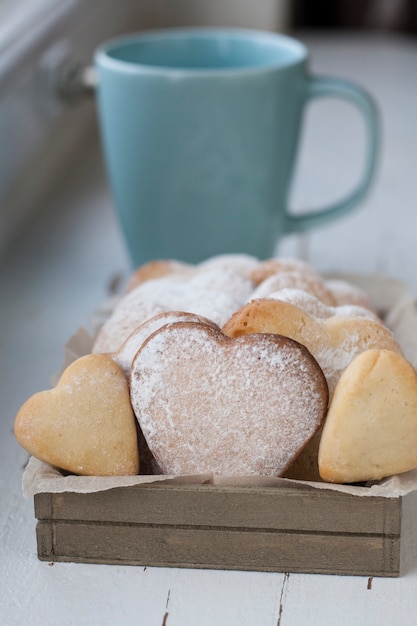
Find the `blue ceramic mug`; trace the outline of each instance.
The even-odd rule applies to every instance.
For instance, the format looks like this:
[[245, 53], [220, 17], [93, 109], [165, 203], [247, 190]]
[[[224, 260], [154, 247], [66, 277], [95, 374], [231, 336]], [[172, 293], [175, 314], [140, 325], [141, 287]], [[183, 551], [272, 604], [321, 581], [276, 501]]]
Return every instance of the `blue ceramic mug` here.
[[[185, 28], [146, 32], [105, 43], [95, 53], [95, 63], [98, 77], [97, 94], [101, 131], [110, 184], [119, 218], [134, 266], [152, 259], [172, 258], [194, 263], [216, 254], [244, 253], [263, 258], [271, 256], [280, 237], [288, 233], [310, 229], [346, 212], [358, 205], [368, 190], [375, 172], [379, 131], [377, 110], [371, 97], [355, 84], [336, 78], [311, 76], [308, 70], [308, 52], [302, 43], [283, 35], [251, 30]], [[303, 114], [308, 101], [319, 96], [334, 96], [348, 100], [358, 107], [365, 119], [367, 136], [367, 157], [361, 181], [348, 197], [330, 207], [301, 215], [291, 215], [288, 204], [290, 185], [293, 178]]]

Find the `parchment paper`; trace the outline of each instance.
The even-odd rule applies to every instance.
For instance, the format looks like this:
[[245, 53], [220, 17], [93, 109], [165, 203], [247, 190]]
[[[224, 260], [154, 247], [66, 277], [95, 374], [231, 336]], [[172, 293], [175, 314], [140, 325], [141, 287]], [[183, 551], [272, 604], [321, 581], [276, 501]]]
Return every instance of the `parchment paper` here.
[[[417, 469], [412, 471], [363, 486], [343, 485], [320, 482], [311, 482], [280, 478], [251, 476], [247, 477], [223, 477], [211, 475], [183, 476], [146, 475], [118, 477], [89, 477], [69, 475], [65, 476], [59, 470], [31, 457], [24, 471], [22, 483], [24, 497], [30, 497], [40, 492], [59, 493], [66, 492], [89, 493], [120, 487], [149, 484], [153, 482], [183, 484], [212, 484], [220, 486], [289, 488], [306, 488], [330, 490], [366, 497], [395, 497], [404, 496], [417, 489]], [[344, 274], [334, 274], [330, 277], [346, 280], [362, 288], [367, 292], [386, 323], [394, 333], [402, 348], [404, 355], [417, 370], [417, 307], [413, 296], [405, 284], [392, 278], [376, 275], [372, 276]], [[92, 332], [88, 332], [85, 328], [80, 328], [69, 340], [64, 349], [64, 361], [61, 371], [52, 378], [52, 385], [58, 380], [61, 373], [71, 361], [91, 351], [96, 330], [110, 314], [117, 299], [112, 299], [96, 312], [91, 320]]]

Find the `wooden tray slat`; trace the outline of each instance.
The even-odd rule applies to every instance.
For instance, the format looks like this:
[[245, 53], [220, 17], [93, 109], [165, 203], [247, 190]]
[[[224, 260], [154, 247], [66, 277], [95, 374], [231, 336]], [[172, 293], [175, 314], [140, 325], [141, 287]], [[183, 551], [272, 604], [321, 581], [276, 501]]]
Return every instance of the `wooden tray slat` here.
[[239, 531], [169, 527], [142, 527], [127, 525], [88, 524], [63, 522], [54, 524], [40, 521], [38, 529], [44, 551], [38, 555], [44, 560], [77, 561], [85, 562], [223, 569], [238, 569], [262, 571], [281, 571], [380, 576], [395, 576], [399, 574], [398, 552], [399, 548], [399, 538], [361, 535], [327, 535], [294, 533]]
[[65, 493], [57, 494], [42, 493], [35, 496], [35, 514], [38, 519], [37, 532], [38, 554], [41, 560], [156, 566], [234, 569], [381, 576], [398, 576], [400, 571], [400, 546], [402, 515], [402, 498], [360, 497], [330, 491], [307, 488], [282, 489], [246, 487], [219, 487], [211, 485], [176, 485], [154, 484], [145, 486], [121, 488], [90, 494]]
[[62, 494], [40, 494], [35, 497], [35, 514], [38, 519], [93, 521], [120, 523], [213, 526], [277, 529], [307, 531], [386, 534], [399, 536], [401, 519], [398, 512], [402, 505], [398, 498], [368, 497], [358, 497], [331, 491], [308, 489], [304, 490], [294, 489], [219, 487], [208, 485], [178, 486], [160, 485], [121, 488], [89, 494], [66, 493]]

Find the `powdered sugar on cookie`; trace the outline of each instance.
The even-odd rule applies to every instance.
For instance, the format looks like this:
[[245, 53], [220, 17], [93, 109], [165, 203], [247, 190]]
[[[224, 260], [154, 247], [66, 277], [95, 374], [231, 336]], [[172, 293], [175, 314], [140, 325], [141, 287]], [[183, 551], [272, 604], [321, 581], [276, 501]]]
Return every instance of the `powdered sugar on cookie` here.
[[200, 289], [187, 283], [172, 281], [166, 278], [147, 281], [135, 288], [121, 299], [112, 314], [102, 327], [97, 337], [92, 352], [106, 352], [113, 353], [119, 350], [128, 337], [138, 326], [157, 314], [168, 311], [178, 311], [194, 313], [210, 320], [220, 327], [240, 305], [240, 300], [222, 291], [206, 289]]
[[324, 319], [337, 315], [347, 317], [365, 317], [376, 321], [380, 321], [379, 317], [372, 311], [368, 308], [357, 305], [350, 305], [346, 304], [338, 306], [331, 306], [327, 305], [311, 294], [305, 291], [298, 289], [285, 288], [267, 295], [268, 298], [290, 303], [295, 305], [313, 317]]
[[332, 306], [336, 303], [331, 293], [326, 287], [323, 280], [319, 276], [308, 274], [310, 273], [294, 270], [289, 270], [284, 272], [280, 272], [272, 275], [265, 279], [254, 291], [252, 295], [252, 299], [257, 299], [267, 297], [272, 293], [285, 288], [290, 288], [302, 290], [313, 295], [326, 304]]
[[113, 359], [123, 370], [128, 378], [129, 377], [132, 362], [136, 354], [146, 339], [156, 331], [165, 325], [183, 321], [205, 323], [214, 327], [218, 328], [215, 324], [204, 318], [191, 313], [172, 311], [166, 311], [149, 319], [139, 326], [126, 340], [118, 351], [112, 354]]
[[328, 395], [326, 382], [317, 363], [303, 346], [283, 337], [260, 335], [231, 340], [223, 336], [221, 332], [202, 324], [177, 323], [162, 328], [147, 339], [133, 361], [130, 384], [132, 405], [148, 444], [164, 473], [201, 473], [212, 472], [225, 475], [280, 475], [318, 428], [325, 414]]
[[233, 314], [221, 330], [229, 337], [236, 337], [253, 333], [276, 333], [293, 339], [303, 344], [317, 360], [323, 370], [329, 386], [330, 397], [341, 374], [355, 355], [370, 348], [388, 349], [398, 352], [402, 352], [393, 334], [382, 323], [366, 317], [334, 315], [326, 319], [312, 317], [299, 307], [287, 302], [267, 298], [250, 301]]

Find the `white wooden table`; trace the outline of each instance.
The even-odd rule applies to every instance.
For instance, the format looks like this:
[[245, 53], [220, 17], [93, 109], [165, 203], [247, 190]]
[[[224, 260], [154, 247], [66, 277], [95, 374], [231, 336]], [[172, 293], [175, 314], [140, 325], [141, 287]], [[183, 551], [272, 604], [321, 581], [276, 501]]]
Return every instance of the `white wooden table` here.
[[[63, 343], [106, 297], [113, 279], [129, 271], [127, 257], [116, 225], [95, 139], [87, 149], [85, 161], [78, 164], [39, 218], [3, 262], [0, 273], [1, 312], [0, 355], [0, 625], [5, 626], [29, 624], [33, 626], [115, 625], [172, 626], [217, 626], [392, 625], [406, 626], [417, 623], [417, 554], [413, 554], [414, 566], [400, 579], [288, 574], [86, 565], [41, 562], [37, 560], [33, 503], [22, 498], [20, 484], [26, 454], [15, 441], [12, 431], [15, 412], [30, 394], [49, 387], [49, 378], [61, 365]], [[415, 241], [417, 232], [417, 41], [402, 38], [335, 35], [301, 37], [311, 45], [313, 70], [355, 79], [369, 88], [379, 102], [383, 116], [384, 146], [379, 176], [372, 194], [355, 213], [300, 240], [290, 237], [280, 246], [280, 254], [298, 255], [301, 249], [316, 269], [373, 273], [381, 272], [405, 281], [417, 295], [417, 258]], [[329, 102], [312, 105], [307, 117], [307, 129], [294, 196], [295, 206], [307, 206], [335, 198], [353, 183], [361, 165], [354, 156], [362, 141], [360, 118], [346, 106]]]

